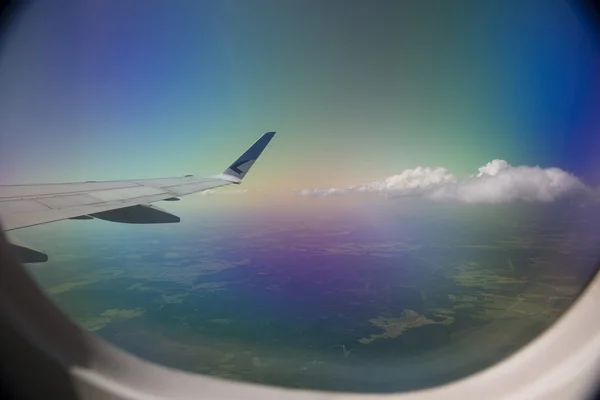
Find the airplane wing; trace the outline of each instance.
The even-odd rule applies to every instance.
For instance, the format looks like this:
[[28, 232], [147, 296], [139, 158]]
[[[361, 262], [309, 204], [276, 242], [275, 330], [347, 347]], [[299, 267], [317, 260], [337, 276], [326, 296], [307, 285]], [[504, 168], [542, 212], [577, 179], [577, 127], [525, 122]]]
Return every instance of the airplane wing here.
[[[0, 185], [0, 217], [4, 230], [8, 231], [20, 228], [66, 219], [89, 219], [96, 218], [110, 221], [128, 223], [158, 223], [179, 222], [180, 218], [150, 204], [159, 201], [174, 201], [185, 195], [232, 184], [239, 184], [275, 134], [275, 132], [267, 132], [221, 174], [210, 177], [196, 177], [189, 175], [182, 177], [117, 181], [99, 181], [71, 183], [19, 185]], [[19, 245], [12, 244], [22, 250], [31, 250]]]

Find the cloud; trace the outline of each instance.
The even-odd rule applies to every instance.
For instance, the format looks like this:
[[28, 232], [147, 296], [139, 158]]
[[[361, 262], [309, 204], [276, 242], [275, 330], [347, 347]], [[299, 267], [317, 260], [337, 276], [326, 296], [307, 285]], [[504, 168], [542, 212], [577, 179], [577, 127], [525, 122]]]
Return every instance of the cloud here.
[[438, 201], [446, 201], [470, 203], [506, 203], [515, 201], [536, 202], [550, 202], [565, 198], [593, 194], [593, 190], [587, 187], [575, 176], [558, 168], [546, 168], [526, 166], [512, 166], [504, 160], [494, 160], [479, 169], [477, 174], [461, 179], [444, 168], [419, 167], [407, 170], [379, 181], [342, 188], [318, 189], [307, 189], [299, 191], [300, 196], [327, 196], [357, 193], [368, 193], [384, 195], [390, 197], [418, 197]]

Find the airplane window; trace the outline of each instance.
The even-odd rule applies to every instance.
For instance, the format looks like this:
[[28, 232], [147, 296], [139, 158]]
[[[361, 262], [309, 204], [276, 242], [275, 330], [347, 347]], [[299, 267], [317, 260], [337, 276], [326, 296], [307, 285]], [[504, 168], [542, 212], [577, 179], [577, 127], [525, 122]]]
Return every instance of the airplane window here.
[[20, 14], [3, 43], [0, 61], [0, 184], [0, 219], [30, 274], [54, 302], [81, 327], [139, 357], [171, 367], [227, 379], [287, 387], [352, 392], [396, 392], [427, 388], [459, 379], [497, 363], [535, 339], [570, 307], [597, 271], [600, 243], [600, 119], [600, 45], [568, 1], [316, 1], [245, 0], [68, 2], [32, 2]]

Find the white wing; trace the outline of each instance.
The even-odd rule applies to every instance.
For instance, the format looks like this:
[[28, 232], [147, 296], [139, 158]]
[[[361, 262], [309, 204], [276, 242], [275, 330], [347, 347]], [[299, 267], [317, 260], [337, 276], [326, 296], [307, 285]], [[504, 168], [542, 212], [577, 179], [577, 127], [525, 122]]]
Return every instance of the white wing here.
[[162, 200], [177, 200], [181, 196], [232, 184], [239, 184], [252, 165], [273, 137], [275, 132], [266, 133], [220, 175], [204, 178], [187, 175], [183, 177], [117, 181], [0, 186], [0, 217], [5, 231], [66, 219], [86, 219], [97, 218], [116, 222], [133, 223], [156, 223], [179, 222], [179, 218], [150, 204]]

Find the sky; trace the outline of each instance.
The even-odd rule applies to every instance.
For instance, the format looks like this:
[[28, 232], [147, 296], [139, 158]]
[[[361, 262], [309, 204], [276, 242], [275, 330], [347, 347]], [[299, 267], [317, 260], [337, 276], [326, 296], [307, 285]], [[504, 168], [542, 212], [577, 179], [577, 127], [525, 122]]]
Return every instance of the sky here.
[[[354, 187], [372, 184], [417, 168], [444, 168], [454, 185], [495, 159], [516, 167], [557, 168], [572, 174], [585, 185], [600, 186], [600, 168], [594, 156], [600, 152], [600, 44], [567, 2], [558, 0], [489, 2], [485, 1], [223, 0], [166, 2], [157, 0], [101, 1], [48, 0], [33, 3], [16, 21], [0, 52], [0, 184], [130, 179], [220, 173], [265, 131], [279, 132], [253, 169], [244, 185], [249, 191], [278, 192]], [[554, 182], [547, 173], [541, 178]]]

